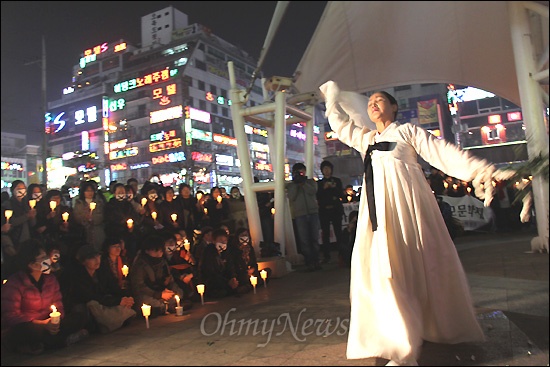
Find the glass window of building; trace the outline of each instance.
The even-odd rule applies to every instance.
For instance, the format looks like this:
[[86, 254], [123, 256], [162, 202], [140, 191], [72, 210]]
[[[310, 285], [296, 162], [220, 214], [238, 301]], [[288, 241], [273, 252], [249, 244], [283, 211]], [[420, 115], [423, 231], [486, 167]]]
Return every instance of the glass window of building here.
[[220, 113], [218, 111], [218, 106], [212, 103], [211, 104], [211, 113], [216, 114]]
[[198, 84], [197, 86], [199, 90], [205, 91], [205, 85], [204, 81], [198, 80]]
[[205, 111], [206, 111], [207, 107], [206, 109], [206, 101], [202, 100], [199, 100], [199, 109]]

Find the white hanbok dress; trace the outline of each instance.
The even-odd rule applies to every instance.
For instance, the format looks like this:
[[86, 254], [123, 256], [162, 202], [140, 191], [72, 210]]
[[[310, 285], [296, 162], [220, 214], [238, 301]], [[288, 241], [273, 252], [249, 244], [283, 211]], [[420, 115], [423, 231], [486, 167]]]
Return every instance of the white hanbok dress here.
[[350, 111], [350, 106], [339, 104], [338, 93], [330, 93], [331, 84], [320, 87], [327, 96], [327, 115], [331, 127], [342, 142], [365, 154], [369, 145], [384, 141], [394, 142], [392, 150], [372, 152], [373, 178], [378, 229], [373, 232], [369, 216], [365, 186], [361, 193], [357, 230], [351, 264], [350, 296], [351, 308], [347, 352], [347, 359], [379, 357], [396, 361], [417, 360], [423, 340], [439, 343], [452, 343], [483, 341], [484, 335], [476, 318], [466, 276], [441, 214], [434, 195], [417, 160], [417, 154], [433, 166], [458, 179], [469, 181], [491, 166], [487, 161], [477, 158], [444, 140], [439, 140], [423, 129], [410, 123], [402, 124], [393, 121], [381, 134], [358, 124], [349, 117], [367, 113], [367, 106], [361, 111]]

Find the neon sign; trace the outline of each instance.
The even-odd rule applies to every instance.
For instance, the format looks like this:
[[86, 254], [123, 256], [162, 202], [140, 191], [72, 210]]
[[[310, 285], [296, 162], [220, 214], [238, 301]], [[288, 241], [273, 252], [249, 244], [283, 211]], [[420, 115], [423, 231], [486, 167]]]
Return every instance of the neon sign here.
[[212, 162], [212, 154], [208, 153], [203, 153], [194, 151], [194, 152], [191, 153], [191, 157], [193, 161], [210, 162]]
[[109, 111], [113, 112], [124, 109], [126, 104], [125, 99], [121, 98], [117, 100], [115, 100], [109, 101], [108, 105]]
[[111, 164], [110, 167], [111, 171], [119, 171], [126, 170], [127, 168], [127, 164], [125, 163], [117, 163], [115, 164]]
[[157, 142], [158, 143], [153, 143], [149, 145], [149, 151], [153, 153], [156, 152], [171, 149], [178, 148], [182, 146], [182, 140], [181, 138], [177, 138], [172, 140]]
[[82, 69], [83, 68], [90, 62], [96, 61], [98, 55], [108, 50], [108, 43], [104, 43], [102, 44], [86, 50], [84, 52], [84, 57], [81, 58], [79, 63]]
[[268, 136], [268, 132], [267, 130], [254, 127], [247, 125], [245, 125], [245, 133], [248, 134], [253, 134], [262, 136], [267, 138]]
[[126, 42], [124, 42], [119, 44], [118, 44], [114, 46], [114, 52], [119, 52], [125, 50], [126, 50], [127, 46]]
[[13, 163], [2, 161], [1, 164], [1, 168], [2, 170], [17, 171], [23, 171], [23, 165], [18, 163]]
[[169, 132], [162, 131], [158, 133], [150, 135], [150, 141], [152, 142], [156, 142], [167, 141], [172, 139], [176, 137], [176, 131], [174, 130], [167, 131]]
[[130, 169], [133, 170], [144, 168], [150, 167], [150, 164], [148, 163], [140, 163], [136, 164], [130, 165]]
[[185, 110], [186, 118], [195, 120], [200, 121], [206, 123], [211, 123], [211, 116], [208, 112], [196, 109], [186, 105]]
[[110, 160], [114, 160], [129, 157], [138, 155], [139, 151], [140, 150], [136, 147], [130, 147], [132, 148], [121, 149], [123, 150], [111, 151], [109, 154], [109, 158]]
[[172, 153], [166, 154], [160, 156], [154, 157], [152, 157], [152, 164], [172, 163], [186, 160], [185, 153], [183, 152], [176, 152]]
[[217, 143], [222, 144], [234, 146], [237, 146], [237, 139], [235, 138], [219, 134], [214, 134], [213, 137], [213, 141]]
[[155, 111], [150, 112], [150, 124], [153, 124], [173, 119], [179, 118], [183, 116], [183, 109], [182, 104], [178, 106], [172, 107], [166, 109]]
[[166, 68], [166, 69], [148, 74], [140, 78], [135, 78], [115, 84], [113, 88], [115, 93], [121, 93], [130, 90], [148, 85], [156, 84], [156, 83], [167, 80], [171, 77], [177, 75], [178, 69], [171, 69]]
[[175, 84], [171, 84], [166, 86], [166, 95], [164, 95], [164, 92], [163, 87], [157, 88], [152, 91], [153, 95], [153, 99], [159, 99], [159, 104], [163, 106], [167, 105], [172, 102], [168, 96], [173, 95], [175, 95], [177, 91], [177, 85]]

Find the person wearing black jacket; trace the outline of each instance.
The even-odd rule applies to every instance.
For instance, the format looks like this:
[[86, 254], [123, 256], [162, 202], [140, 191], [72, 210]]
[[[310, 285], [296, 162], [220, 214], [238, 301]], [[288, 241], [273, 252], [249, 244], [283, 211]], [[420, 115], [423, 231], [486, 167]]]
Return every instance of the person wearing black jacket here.
[[[127, 318], [136, 315], [135, 311], [133, 312], [134, 299], [125, 295], [114, 278], [100, 276], [99, 270], [101, 262], [101, 252], [97, 251], [93, 245], [84, 245], [78, 251], [76, 255], [77, 264], [69, 271], [64, 273], [62, 277], [61, 284], [63, 296], [63, 302], [69, 311], [81, 311], [86, 309], [90, 311], [91, 315], [86, 329], [91, 332], [97, 331], [104, 332], [113, 331], [104, 329], [101, 316], [106, 312], [105, 308], [120, 307], [127, 309], [123, 312], [118, 313], [118, 317], [124, 317], [119, 323], [119, 328]], [[102, 275], [106, 275], [103, 271]]]
[[[182, 219], [184, 224], [183, 227], [186, 231], [186, 233], [191, 234], [193, 233], [194, 229], [198, 228], [200, 222], [202, 218], [203, 212], [200, 206], [196, 197], [192, 195], [190, 186], [185, 183], [180, 184], [178, 189], [179, 195], [176, 200], [180, 203], [183, 215]], [[193, 239], [189, 238], [190, 243], [193, 245]]]
[[320, 167], [323, 174], [323, 178], [317, 182], [318, 186], [317, 194], [317, 198], [319, 206], [319, 216], [322, 233], [322, 249], [324, 257], [323, 263], [328, 263], [331, 257], [330, 250], [330, 226], [332, 225], [336, 239], [337, 245], [339, 248], [341, 241], [343, 208], [342, 201], [343, 186], [340, 178], [332, 176], [333, 166], [331, 162], [325, 160], [321, 163]]
[[239, 286], [233, 260], [227, 250], [228, 235], [224, 229], [217, 229], [212, 233], [213, 243], [207, 244], [199, 264], [200, 274], [200, 280], [205, 286], [205, 295], [214, 298], [219, 298], [236, 293]]

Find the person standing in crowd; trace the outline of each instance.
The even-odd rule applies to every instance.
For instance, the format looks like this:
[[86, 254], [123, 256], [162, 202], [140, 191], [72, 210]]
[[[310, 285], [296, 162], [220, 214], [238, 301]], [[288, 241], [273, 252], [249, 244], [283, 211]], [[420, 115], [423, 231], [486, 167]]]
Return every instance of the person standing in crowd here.
[[[161, 218], [161, 224], [172, 233], [176, 232], [180, 228], [185, 228], [185, 216], [179, 200], [175, 200], [174, 195], [174, 189], [171, 187], [166, 187], [164, 191], [164, 195], [165, 199], [159, 204], [159, 218]], [[172, 217], [173, 214], [176, 214], [176, 220], [174, 221]]]
[[235, 232], [236, 229], [241, 228], [248, 228], [248, 220], [247, 216], [245, 199], [240, 190], [237, 186], [233, 186], [230, 191], [230, 197], [227, 199], [228, 201], [230, 219], [230, 223], [229, 227], [231, 232]]
[[95, 181], [84, 181], [80, 187], [79, 197], [76, 201], [74, 206], [73, 213], [77, 223], [84, 227], [87, 243], [93, 245], [98, 251], [101, 250], [103, 242], [105, 238], [104, 223], [105, 203], [104, 196], [97, 193]]
[[[272, 192], [267, 192], [263, 191], [256, 193], [257, 200], [262, 231], [264, 242], [269, 243], [274, 243], [274, 220], [270, 209], [274, 208], [274, 198]], [[254, 183], [260, 182], [258, 176], [254, 176]]]
[[206, 201], [204, 205], [208, 212], [207, 215], [209, 218], [209, 225], [215, 228], [219, 228], [223, 224], [227, 225], [230, 219], [229, 214], [230, 216], [228, 201], [228, 199], [223, 198], [220, 188], [216, 186], [211, 189], [211, 197]]
[[[42, 273], [48, 265], [44, 263], [48, 257], [41, 242], [32, 238], [21, 243], [21, 247], [17, 257], [17, 272], [10, 276], [2, 287], [1, 297], [2, 311], [2, 328], [7, 330], [5, 336], [7, 345], [20, 353], [35, 355], [40, 354], [47, 348], [58, 348], [74, 344], [88, 335], [87, 331], [83, 328], [87, 320], [85, 312], [76, 313], [67, 313], [65, 309], [59, 283], [55, 275]], [[53, 305], [59, 313], [60, 322], [55, 323], [50, 315]]]
[[333, 164], [326, 160], [321, 163], [320, 167], [323, 175], [322, 179], [317, 181], [318, 186], [317, 193], [317, 199], [319, 207], [319, 216], [322, 233], [322, 250], [324, 257], [323, 262], [328, 263], [331, 258], [331, 241], [330, 230], [332, 226], [336, 240], [337, 248], [341, 247], [342, 218], [344, 212], [342, 202], [342, 198], [343, 186], [340, 178], [332, 176], [333, 168]]
[[[29, 206], [28, 200], [26, 199], [27, 191], [25, 183], [20, 180], [14, 180], [10, 188], [11, 192], [11, 198], [2, 204], [2, 216], [1, 220], [2, 228], [2, 247], [3, 255], [6, 257], [2, 271], [3, 276], [10, 275], [14, 270], [12, 261], [18, 250], [21, 243], [31, 238], [32, 229], [36, 224], [36, 208], [32, 209]], [[12, 214], [8, 224], [6, 217], [6, 210], [10, 210]]]
[[319, 211], [316, 197], [317, 189], [317, 185], [316, 181], [306, 176], [306, 166], [302, 163], [295, 163], [292, 168], [292, 181], [286, 184], [286, 188], [293, 220], [294, 220], [297, 233], [297, 239], [307, 267], [306, 271], [313, 271], [323, 269], [319, 263], [319, 242], [318, 240], [320, 227], [319, 220]]
[[[485, 199], [485, 205], [489, 206], [493, 193], [492, 180], [504, 175], [496, 171], [495, 166], [444, 140], [438, 139], [424, 129], [410, 123], [401, 124], [396, 121], [398, 104], [394, 97], [383, 91], [373, 93], [366, 104], [360, 95], [341, 91], [335, 82], [329, 81], [319, 87], [325, 99], [327, 119], [342, 142], [364, 154], [365, 175], [351, 267], [350, 291], [351, 311], [346, 358], [353, 359], [376, 357], [388, 359], [388, 365], [416, 365], [423, 340], [438, 343], [455, 343], [484, 341], [484, 334], [476, 318], [467, 280], [455, 247], [445, 225], [435, 198], [418, 161], [419, 155], [427, 162], [450, 176], [473, 182], [479, 195]], [[366, 114], [376, 127], [373, 131], [365, 126], [357, 126]]]
[[430, 186], [435, 195], [439, 196], [440, 195], [444, 195], [445, 189], [444, 183], [445, 181], [445, 175], [438, 169], [432, 166], [430, 166], [430, 173], [427, 178]]
[[[184, 183], [179, 185], [179, 195], [176, 200], [179, 201], [182, 211], [183, 219], [182, 217], [183, 228], [188, 234], [192, 234], [194, 229], [197, 228], [200, 222], [201, 214], [201, 209], [199, 204], [197, 198], [192, 195], [191, 188], [188, 184]], [[193, 245], [193, 238], [188, 239]]]

